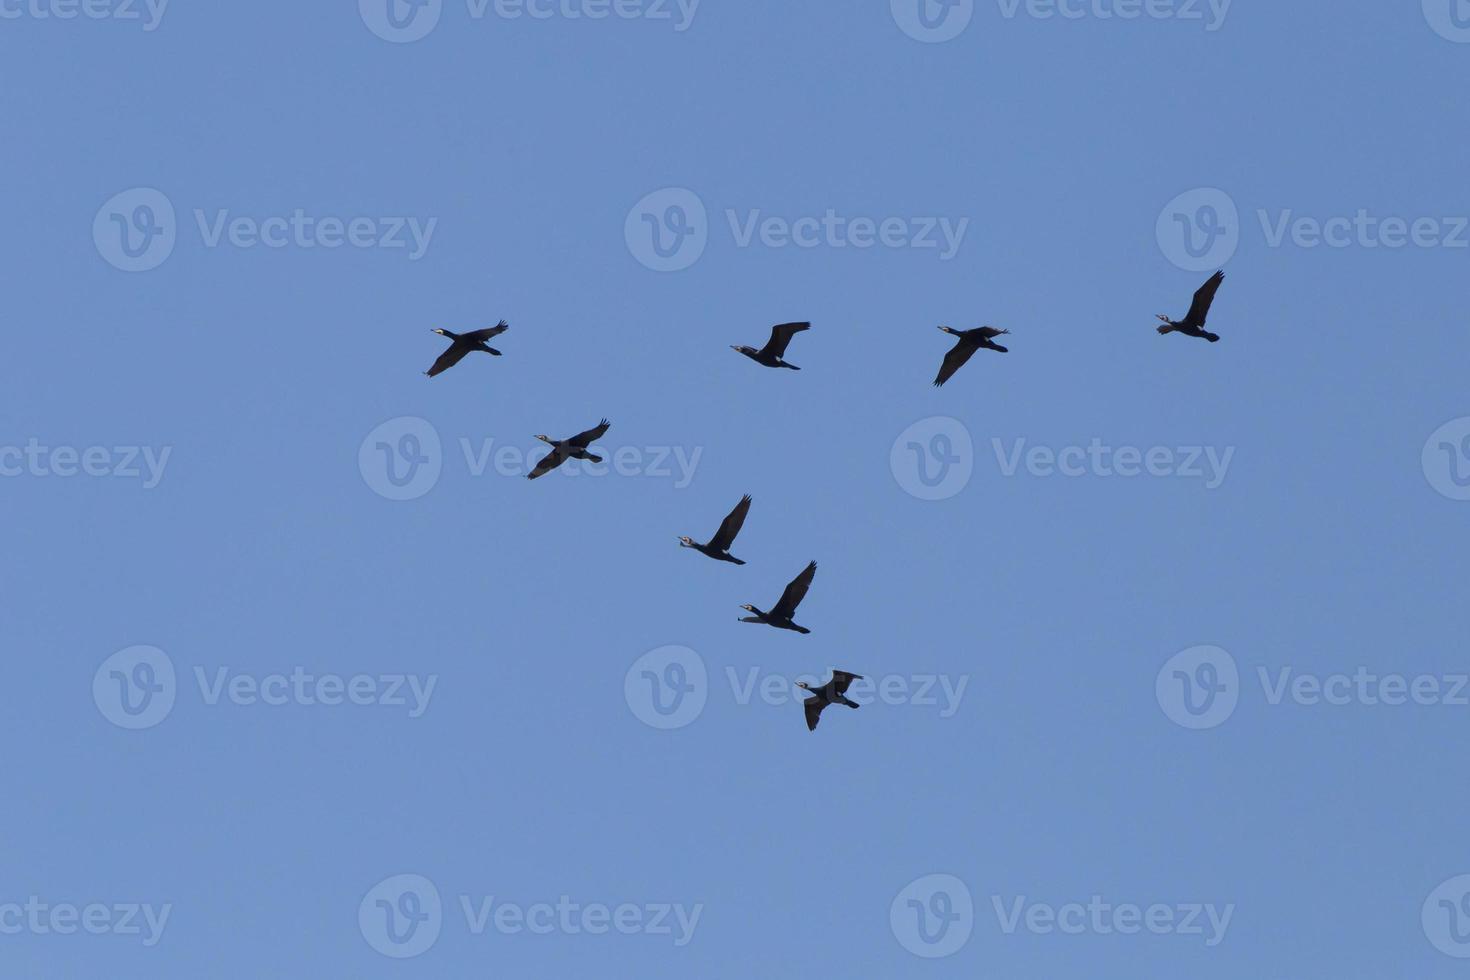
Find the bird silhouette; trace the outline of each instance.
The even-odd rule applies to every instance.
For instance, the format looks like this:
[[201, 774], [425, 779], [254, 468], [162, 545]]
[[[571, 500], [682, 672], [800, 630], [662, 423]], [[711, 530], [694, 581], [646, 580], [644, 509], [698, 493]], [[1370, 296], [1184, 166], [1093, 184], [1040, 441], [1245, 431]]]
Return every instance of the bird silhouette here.
[[812, 697], [804, 699], [803, 703], [808, 730], [816, 729], [822, 711], [831, 704], [841, 704], [856, 710], [860, 705], [844, 696], [853, 681], [863, 676], [839, 670], [834, 670], [832, 677], [826, 684], [819, 687], [812, 687], [804, 682], [797, 682], [798, 687], [811, 693]]
[[452, 343], [436, 360], [426, 374], [432, 378], [457, 364], [470, 352], [481, 351], [500, 357], [503, 352], [489, 346], [486, 341], [508, 330], [508, 324], [503, 319], [494, 327], [486, 328], [461, 334], [442, 329], [434, 329], [432, 332], [450, 339]]
[[585, 431], [565, 440], [554, 440], [545, 435], [537, 435], [536, 438], [552, 446], [552, 451], [538, 462], [532, 472], [528, 474], [528, 479], [535, 479], [560, 466], [570, 457], [599, 464], [603, 458], [588, 451], [590, 444], [604, 435], [610, 427], [608, 420], [604, 418], [597, 427]]
[[701, 544], [686, 536], [679, 537], [681, 546], [694, 549], [712, 558], [744, 566], [744, 561], [734, 557], [729, 552], [729, 548], [742, 527], [750, 508], [752, 498], [748, 495], [744, 495], [741, 500], [725, 518], [714, 536], [706, 543]]
[[1002, 353], [1008, 353], [1008, 349], [993, 342], [995, 337], [1008, 334], [1009, 330], [986, 326], [962, 331], [946, 326], [939, 326], [940, 330], [959, 338], [958, 342], [946, 355], [934, 383], [936, 387], [943, 386], [970, 358], [981, 347]]
[[747, 604], [740, 607], [751, 613], [751, 616], [741, 618], [740, 622], [759, 623], [808, 635], [809, 630], [794, 623], [792, 619], [798, 606], [805, 596], [811, 584], [818, 564], [814, 560], [794, 579], [788, 584], [777, 604], [769, 612], [765, 612], [752, 605]]
[[770, 339], [762, 349], [757, 349], [742, 345], [732, 345], [732, 349], [767, 367], [800, 370], [800, 368], [785, 361], [784, 356], [787, 347], [795, 334], [810, 329], [810, 322], [793, 322], [777, 325], [772, 328]]
[[1213, 343], [1220, 341], [1219, 335], [1205, 330], [1204, 326], [1216, 294], [1225, 277], [1223, 271], [1219, 271], [1195, 292], [1189, 312], [1182, 321], [1173, 321], [1165, 315], [1157, 315], [1163, 324], [1156, 329], [1160, 335], [1176, 332], [1192, 337], [1201, 338]]

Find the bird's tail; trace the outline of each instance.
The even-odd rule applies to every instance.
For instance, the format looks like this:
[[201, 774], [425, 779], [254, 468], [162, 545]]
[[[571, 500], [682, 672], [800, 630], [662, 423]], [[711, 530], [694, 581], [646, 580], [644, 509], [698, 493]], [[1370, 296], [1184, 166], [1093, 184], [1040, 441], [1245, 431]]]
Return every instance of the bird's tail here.
[[596, 463], [603, 463], [603, 457], [590, 453], [585, 456], [586, 461]]
[[1157, 328], [1157, 332], [1161, 335], [1165, 335], [1171, 333], [1174, 329], [1172, 325], [1166, 323], [1161, 325]]
[[795, 365], [783, 362], [781, 366], [789, 369], [798, 371], [802, 369]]
[[798, 632], [800, 634], [805, 635], [811, 632], [809, 629], [799, 626], [793, 626], [794, 631]]
[[739, 559], [732, 556], [728, 560], [732, 563], [739, 565], [744, 565], [747, 563], [743, 560]]
[[499, 350], [492, 347], [487, 346], [485, 349], [487, 352], [495, 356], [502, 356], [502, 352]]
[[1005, 353], [1009, 352], [1008, 348], [997, 344], [992, 344], [992, 349], [998, 352]]
[[844, 696], [837, 702], [854, 709], [861, 707], [862, 706]]
[[1221, 340], [1220, 335], [1208, 332], [1203, 333], [1203, 335], [1210, 343], [1215, 343]]

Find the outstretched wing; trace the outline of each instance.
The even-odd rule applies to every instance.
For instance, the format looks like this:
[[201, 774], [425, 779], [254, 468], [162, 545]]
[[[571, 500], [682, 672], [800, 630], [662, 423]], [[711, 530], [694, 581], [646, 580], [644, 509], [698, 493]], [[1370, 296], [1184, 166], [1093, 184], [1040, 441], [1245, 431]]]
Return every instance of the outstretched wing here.
[[473, 342], [484, 342], [507, 331], [508, 329], [508, 323], [502, 320], [495, 326], [474, 331], [461, 335], [465, 338]]
[[796, 609], [807, 593], [813, 579], [818, 564], [814, 560], [794, 579], [788, 584], [779, 601], [770, 613], [771, 617], [788, 619], [794, 615]]
[[1192, 305], [1184, 321], [1184, 325], [1200, 328], [1205, 325], [1209, 311], [1219, 288], [1224, 278], [1224, 271], [1219, 271], [1206, 282], [1194, 295]]
[[979, 329], [979, 335], [986, 339], [993, 339], [998, 336], [1008, 334], [1010, 330], [998, 328], [990, 326], [984, 326]]
[[540, 460], [528, 475], [528, 479], [535, 479], [557, 468], [569, 458], [558, 448], [552, 450], [547, 456]]
[[837, 694], [842, 695], [846, 693], [853, 680], [862, 679], [862, 675], [858, 675], [840, 670], [833, 670], [833, 681], [835, 690]]
[[579, 448], [585, 449], [594, 441], [601, 438], [610, 428], [610, 423], [604, 418], [597, 427], [580, 433], [568, 440], [569, 443]]
[[806, 720], [809, 731], [814, 730], [817, 726], [821, 714], [827, 703], [817, 696], [804, 700], [804, 707]]
[[709, 543], [709, 547], [722, 551], [727, 551], [740, 531], [748, 513], [752, 500], [751, 495], [744, 495], [742, 499], [727, 516], [714, 536]]
[[796, 333], [808, 330], [810, 326], [810, 322], [794, 322], [792, 323], [780, 324], [773, 327], [770, 339], [760, 353], [764, 355], [779, 357], [783, 356], [792, 338]]
[[966, 339], [961, 339], [946, 355], [934, 383], [935, 387], [942, 386], [968, 361], [978, 348], [976, 344]]
[[435, 376], [447, 370], [455, 365], [467, 355], [470, 349], [456, 342], [444, 351], [436, 360], [426, 374], [431, 377]]

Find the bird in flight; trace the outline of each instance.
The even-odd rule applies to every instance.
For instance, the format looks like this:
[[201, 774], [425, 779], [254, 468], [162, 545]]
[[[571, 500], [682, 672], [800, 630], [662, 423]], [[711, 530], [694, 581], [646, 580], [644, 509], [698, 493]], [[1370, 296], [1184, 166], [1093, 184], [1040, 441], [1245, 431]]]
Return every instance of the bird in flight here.
[[462, 334], [458, 334], [442, 329], [434, 329], [432, 332], [450, 339], [452, 343], [436, 360], [426, 374], [430, 377], [436, 376], [454, 366], [468, 354], [473, 351], [482, 351], [499, 357], [503, 352], [489, 346], [486, 341], [508, 330], [508, 324], [503, 319], [494, 327], [486, 328]]
[[1164, 323], [1156, 329], [1160, 335], [1177, 332], [1193, 337], [1201, 338], [1213, 343], [1220, 341], [1220, 335], [1204, 330], [1207, 317], [1216, 294], [1225, 277], [1223, 271], [1219, 271], [1194, 293], [1191, 307], [1184, 320], [1176, 322], [1161, 314], [1157, 317]]
[[740, 565], [746, 564], [743, 560], [734, 557], [729, 553], [729, 549], [742, 527], [750, 508], [752, 498], [747, 493], [725, 518], [716, 533], [708, 543], [701, 544], [686, 536], [679, 537], [681, 547], [693, 548], [711, 558]]
[[797, 682], [798, 687], [814, 695], [803, 702], [808, 730], [815, 730], [822, 712], [829, 704], [841, 704], [856, 709], [861, 706], [844, 695], [853, 681], [863, 676], [839, 670], [834, 670], [832, 677], [824, 686], [814, 688], [804, 682]]
[[936, 387], [943, 386], [970, 358], [981, 347], [1002, 353], [1008, 353], [1008, 348], [994, 343], [994, 337], [1009, 334], [1009, 330], [986, 326], [962, 331], [946, 326], [939, 326], [940, 330], [959, 338], [958, 342], [946, 355], [934, 383]]
[[800, 368], [785, 361], [784, 356], [787, 347], [795, 334], [810, 329], [810, 322], [794, 322], [776, 325], [772, 328], [771, 337], [765, 346], [759, 350], [745, 345], [732, 345], [732, 349], [767, 367], [800, 370]]
[[752, 605], [747, 604], [740, 607], [753, 615], [741, 618], [740, 622], [759, 623], [808, 635], [809, 630], [794, 623], [792, 619], [798, 606], [805, 596], [811, 584], [818, 564], [814, 560], [794, 579], [789, 583], [775, 607], [767, 613]]
[[552, 451], [538, 462], [533, 470], [528, 475], [528, 479], [535, 479], [558, 467], [571, 458], [597, 463], [602, 462], [602, 458], [588, 451], [590, 444], [604, 435], [610, 427], [610, 423], [604, 418], [597, 427], [587, 430], [565, 440], [554, 440], [545, 435], [537, 435], [536, 438], [552, 446]]

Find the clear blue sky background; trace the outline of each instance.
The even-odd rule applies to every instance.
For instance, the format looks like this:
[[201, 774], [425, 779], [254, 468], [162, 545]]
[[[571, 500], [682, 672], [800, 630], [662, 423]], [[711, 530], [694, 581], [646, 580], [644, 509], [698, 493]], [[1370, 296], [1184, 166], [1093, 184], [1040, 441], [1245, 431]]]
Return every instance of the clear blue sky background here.
[[[1469, 413], [1466, 250], [1269, 247], [1254, 212], [1417, 217], [1470, 214], [1463, 112], [1470, 48], [1438, 37], [1415, 3], [1236, 3], [1220, 31], [1174, 20], [1008, 19], [989, 1], [954, 41], [922, 44], [900, 31], [887, 5], [705, 0], [685, 33], [666, 21], [472, 20], [456, 1], [423, 41], [392, 45], [368, 31], [353, 2], [171, 5], [155, 32], [120, 21], [0, 20], [5, 353], [2, 444], [173, 447], [163, 481], [22, 475], [0, 479], [9, 528], [0, 591], [6, 648], [0, 901], [173, 903], [158, 946], [119, 936], [0, 935], [0, 974], [19, 977], [788, 976], [1460, 976], [1420, 929], [1420, 904], [1441, 881], [1467, 871], [1466, 707], [1269, 705], [1255, 668], [1446, 675], [1470, 669], [1462, 618], [1470, 506], [1434, 492], [1419, 461], [1431, 431]], [[1198, 186], [1226, 189], [1241, 210], [1244, 232], [1212, 319], [1221, 344], [1155, 336], [1155, 312], [1182, 313], [1203, 275], [1174, 267], [1154, 237], [1164, 203]], [[531, 447], [533, 433], [567, 436], [608, 416], [607, 445], [701, 448], [695, 479], [470, 476], [458, 439]], [[667, 936], [470, 935], [457, 896], [704, 905], [692, 943], [677, 950]], [[957, 714], [913, 704], [832, 710], [810, 735], [795, 704], [736, 703], [725, 668], [793, 676], [839, 666], [867, 675], [968, 677]], [[1096, 894], [1116, 903], [1235, 903], [1224, 943], [1179, 936], [1004, 935], [990, 896], [1060, 904]], [[439, 675], [430, 709], [205, 704], [194, 669]], [[736, 247], [724, 209], [769, 214], [969, 218], [961, 253], [946, 263], [932, 250]], [[430, 251], [206, 248], [192, 209], [250, 215], [438, 217]], [[1094, 436], [1112, 445], [1235, 447], [1226, 483], [1001, 474], [990, 441], [1084, 447]], [[358, 931], [358, 902], [382, 878], [409, 871], [434, 881], [447, 907], [439, 942], [407, 963], [379, 956]], [[1177, 727], [1155, 700], [1155, 674], [1177, 651], [1208, 642], [1231, 651], [1245, 686], [1233, 717], [1208, 732]], [[916, 959], [889, 929], [889, 903], [913, 879], [938, 871], [964, 880], [977, 905], [973, 937], [949, 959]], [[692, 188], [710, 210], [710, 246], [690, 269], [658, 274], [629, 254], [623, 222], [640, 197], [667, 186]], [[144, 732], [114, 727], [92, 701], [92, 677], [107, 656], [138, 643], [166, 650], [181, 678], [172, 715]], [[915, 500], [889, 472], [889, 447], [906, 426], [936, 414], [961, 419], [975, 441], [974, 478], [948, 501]], [[402, 415], [429, 419], [446, 446], [439, 484], [416, 501], [386, 501], [359, 474], [358, 445], [377, 424]], [[125, 274], [98, 255], [91, 222], [114, 193], [158, 187], [179, 211], [178, 246], [156, 270]], [[712, 676], [704, 714], [677, 732], [646, 727], [622, 696], [628, 666], [666, 643], [696, 649]], [[1010, 355], [979, 355], [942, 391], [929, 385], [947, 344], [935, 324], [1010, 326]], [[822, 563], [796, 635], [736, 623], [739, 603], [769, 604], [808, 559]], [[477, 355], [432, 382], [421, 374], [442, 347], [429, 328], [470, 329], [503, 319], [502, 359]], [[744, 491], [756, 498], [732, 567], [677, 549], [676, 535], [707, 536]], [[789, 351], [802, 373], [764, 371], [728, 350], [791, 318], [814, 321]]]

